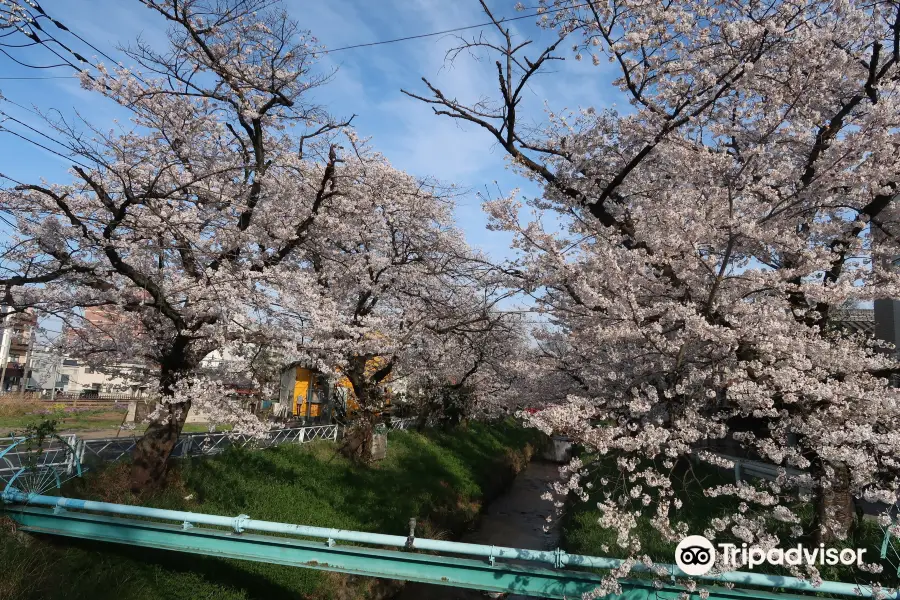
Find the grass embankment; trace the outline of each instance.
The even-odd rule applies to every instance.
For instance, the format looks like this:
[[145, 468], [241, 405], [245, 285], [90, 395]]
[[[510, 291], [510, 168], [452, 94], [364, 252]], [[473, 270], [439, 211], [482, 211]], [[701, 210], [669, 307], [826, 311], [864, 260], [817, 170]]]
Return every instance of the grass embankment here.
[[56, 420], [58, 432], [77, 432], [91, 430], [115, 429], [121, 426], [127, 412], [127, 404], [117, 403], [107, 407], [98, 408], [90, 407], [74, 407], [46, 402], [26, 402], [11, 400], [0, 400], [0, 432], [4, 435], [12, 431], [21, 430], [45, 420]]
[[[525, 465], [540, 437], [509, 422], [491, 425], [476, 423], [454, 432], [391, 432], [386, 460], [370, 466], [356, 466], [335, 453], [334, 443], [319, 442], [302, 446], [288, 445], [261, 451], [232, 450], [216, 458], [178, 461], [168, 490], [142, 502], [151, 506], [227, 515], [247, 514], [258, 519], [404, 535], [408, 534], [408, 519], [418, 518], [418, 536], [452, 538], [474, 523], [485, 501], [497, 495]], [[311, 570], [250, 562], [211, 559], [203, 556], [12, 534], [8, 523], [0, 533], [0, 599], [186, 599], [367, 598], [386, 592], [386, 583]], [[126, 503], [138, 503], [127, 491], [127, 464], [96, 473], [66, 492], [79, 497]]]
[[[5, 436], [11, 432], [23, 430], [47, 420], [56, 422], [56, 431], [63, 434], [68, 433], [105, 432], [113, 435], [123, 425], [128, 409], [127, 402], [111, 403], [110, 407], [72, 406], [59, 403], [7, 400], [0, 400], [0, 436]], [[210, 426], [202, 423], [185, 424], [183, 433], [208, 432]], [[141, 434], [147, 425], [138, 423], [133, 429], [122, 429], [120, 436], [128, 437]], [[217, 431], [226, 431], [231, 427], [226, 425], [215, 426]]]
[[[597, 505], [602, 489], [621, 489], [622, 479], [612, 459], [607, 459], [594, 463], [591, 476], [583, 481], [592, 483], [594, 492], [588, 502], [571, 501], [562, 522], [561, 545], [568, 553], [623, 558], [626, 554], [617, 544], [617, 535], [614, 530], [602, 528], [597, 521], [603, 516]], [[688, 524], [689, 535], [703, 535], [713, 518], [734, 514], [737, 510], [739, 502], [730, 497], [708, 498], [703, 493], [703, 489], [715, 485], [734, 484], [732, 475], [709, 466], [693, 464], [677, 470], [673, 475], [674, 491], [684, 506], [671, 517], [673, 522], [682, 521]], [[884, 573], [874, 576], [853, 566], [818, 566], [822, 579], [858, 583], [877, 582], [894, 587], [898, 585], [897, 565], [880, 559], [881, 544], [884, 538], [884, 530], [873, 520], [865, 518], [850, 539], [829, 545], [836, 548], [865, 548], [864, 563], [883, 563]], [[675, 564], [675, 544], [666, 542], [658, 530], [651, 525], [652, 512], [648, 510], [637, 519], [637, 533], [642, 549], [655, 563]], [[781, 541], [780, 546], [785, 549], [801, 544], [811, 549], [818, 545], [808, 536], [798, 538], [790, 533], [790, 525], [784, 524], [777, 532]], [[800, 502], [795, 499], [787, 504], [801, 520], [804, 531], [811, 531], [814, 507], [810, 502]], [[735, 543], [739, 548], [743, 542], [726, 531], [717, 534], [716, 543]], [[763, 565], [754, 567], [754, 571], [786, 575], [790, 575], [787, 569]], [[752, 518], [754, 511], [748, 508], [746, 516]], [[606, 487], [601, 483], [602, 478], [607, 481]]]

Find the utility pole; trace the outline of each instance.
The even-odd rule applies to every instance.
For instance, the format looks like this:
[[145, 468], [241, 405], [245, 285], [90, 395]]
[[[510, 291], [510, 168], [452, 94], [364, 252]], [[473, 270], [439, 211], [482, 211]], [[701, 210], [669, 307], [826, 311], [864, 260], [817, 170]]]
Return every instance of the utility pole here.
[[27, 383], [30, 378], [29, 373], [32, 361], [34, 349], [34, 344], [36, 335], [33, 326], [30, 332], [27, 351], [26, 352], [26, 358], [23, 370], [23, 375], [20, 382], [19, 391], [24, 395], [27, 385]]
[[57, 381], [62, 364], [62, 357], [56, 358], [53, 363], [53, 368], [51, 380], [52, 386], [50, 401], [52, 402], [55, 400], [57, 387]]
[[10, 318], [12, 314], [12, 307], [4, 306], [3, 311], [4, 316], [2, 320], [2, 342], [0, 342], [0, 392], [5, 391], [4, 386], [5, 376], [7, 368], [9, 354], [12, 338], [12, 333], [10, 330]]

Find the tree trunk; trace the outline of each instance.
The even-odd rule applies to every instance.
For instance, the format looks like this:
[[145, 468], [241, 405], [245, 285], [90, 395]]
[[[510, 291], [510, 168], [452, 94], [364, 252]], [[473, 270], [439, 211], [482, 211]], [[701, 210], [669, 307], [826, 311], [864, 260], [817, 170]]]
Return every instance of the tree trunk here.
[[820, 486], [816, 500], [816, 512], [814, 525], [815, 544], [829, 544], [839, 539], [844, 539], [852, 532], [855, 516], [855, 505], [850, 489], [850, 473], [846, 465], [832, 465], [836, 475], [826, 482], [820, 473]]
[[426, 428], [428, 421], [432, 413], [431, 408], [429, 403], [425, 402], [420, 405], [420, 409], [416, 419], [416, 423], [415, 427], [416, 431], [421, 432]]
[[371, 459], [375, 421], [375, 417], [372, 406], [373, 402], [372, 388], [366, 374], [367, 356], [355, 356], [350, 360], [346, 375], [352, 386], [355, 398], [359, 407], [360, 413], [346, 433], [340, 449], [343, 454], [352, 460], [360, 462], [367, 462]]
[[375, 428], [374, 422], [376, 417], [370, 411], [366, 410], [353, 424], [347, 431], [341, 445], [340, 449], [343, 454], [354, 461], [362, 463], [368, 463], [372, 458], [373, 439]]
[[169, 459], [185, 423], [191, 404], [187, 402], [165, 405], [163, 415], [158, 419], [151, 422], [144, 434], [135, 445], [132, 457], [131, 484], [132, 492], [139, 493], [159, 489], [165, 483]]

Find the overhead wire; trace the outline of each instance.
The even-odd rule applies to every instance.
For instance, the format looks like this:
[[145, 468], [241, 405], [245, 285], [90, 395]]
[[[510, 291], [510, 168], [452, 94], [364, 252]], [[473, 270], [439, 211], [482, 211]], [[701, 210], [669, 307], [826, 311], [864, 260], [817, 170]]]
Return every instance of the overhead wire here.
[[[84, 70], [67, 59], [48, 44], [54, 43], [70, 54], [77, 60], [95, 69], [96, 67], [93, 63], [48, 32], [38, 23], [38, 19], [44, 18], [52, 22], [58, 29], [65, 31], [108, 59], [117, 62], [112, 57], [95, 46], [59, 21], [50, 17], [36, 1], [29, 4], [41, 14], [32, 17], [27, 24], [30, 30], [16, 29], [22, 34], [42, 46], [66, 63], [64, 64], [44, 66], [36, 65], [29, 65], [20, 61], [1, 48], [2, 53], [18, 64], [31, 68], [54, 68], [68, 66], [80, 74]], [[80, 162], [5, 126], [0, 125], [0, 132], [8, 133], [64, 159], [87, 169], [91, 168]], [[24, 127], [62, 147], [71, 150], [68, 145], [1, 110], [0, 115]], [[0, 79], [5, 80], [67, 79], [78, 77], [74, 74], [67, 76], [32, 76], [4, 77]], [[33, 114], [41, 115], [35, 111], [5, 97], [5, 101]], [[42, 39], [36, 31], [42, 32], [46, 39]], [[9, 47], [7, 43], [3, 45]]]
[[[71, 161], [86, 169], [90, 168], [71, 157], [62, 154], [35, 142], [29, 138], [23, 136], [3, 125], [4, 120], [10, 120], [32, 131], [58, 145], [71, 151], [71, 147], [21, 120], [0, 109], [0, 116], [5, 117], [0, 123], [0, 133], [4, 132], [13, 134], [17, 137], [44, 149], [50, 151], [59, 156], [65, 157], [67, 161]], [[3, 98], [4, 101], [30, 113], [42, 117], [44, 116], [34, 110], [7, 98]]]
[[[0, 109], [0, 116], [19, 124], [20, 125], [55, 143], [68, 149], [71, 149], [65, 144], [47, 134], [24, 122]], [[3, 121], [0, 121], [0, 131], [4, 131], [8, 129], [2, 125]]]
[[481, 28], [495, 25], [559, 12], [589, 6], [589, 2], [565, 7], [548, 9], [514, 17], [504, 17], [497, 20], [483, 23], [453, 28], [440, 31], [397, 38], [388, 40], [352, 45], [331, 49], [327, 49], [320, 52], [322, 54], [326, 54], [359, 48], [388, 44], [405, 41], [443, 35], [460, 31]]
[[[29, 14], [29, 19], [25, 24], [29, 30], [16, 26], [15, 30], [40, 45], [63, 61], [63, 64], [49, 65], [29, 65], [17, 59], [1, 48], [1, 52], [16, 63], [29, 68], [42, 69], [58, 68], [67, 66], [75, 70], [77, 74], [86, 73], [84, 69], [73, 63], [49, 45], [53, 43], [71, 55], [77, 61], [94, 69], [98, 67], [78, 52], [68, 46], [42, 27], [38, 21], [40, 19], [47, 19], [59, 29], [66, 32], [109, 60], [118, 64], [118, 61], [75, 32], [58, 20], [50, 17], [42, 7], [36, 2], [30, 0], [29, 5], [41, 14], [36, 15]], [[18, 76], [0, 77], [0, 80], [29, 80], [73, 78], [78, 76], [74, 74], [70, 76]], [[95, 80], [93, 75], [87, 73], [88, 78]], [[134, 76], [143, 83], [147, 83], [136, 75]], [[42, 39], [38, 32], [42, 33], [47, 39]], [[0, 44], [0, 46], [13, 47], [9, 44]]]
[[[431, 32], [378, 41], [344, 46], [336, 48], [320, 50], [319, 54], [327, 54], [360, 48], [377, 46], [437, 36], [506, 23], [589, 6], [590, 4], [586, 2], [565, 7], [550, 8], [512, 17], [503, 17], [495, 21], [491, 21]], [[107, 59], [117, 63], [118, 61], [69, 28], [59, 21], [46, 14], [41, 7], [36, 8], [43, 14], [37, 17], [43, 17], [50, 20], [60, 29], [68, 33]], [[79, 54], [73, 51], [38, 26], [38, 29], [44, 33], [52, 40], [73, 54], [75, 58], [83, 62], [90, 63]], [[58, 77], [35, 77], [35, 79], [49, 79]], [[28, 37], [34, 39], [33, 35], [23, 32]], [[3, 77], [1, 79], [15, 79]]]
[[[29, 2], [31, 6], [41, 14], [32, 17], [28, 25], [32, 31], [26, 31], [17, 28], [19, 32], [41, 45], [65, 62], [65, 64], [42, 66], [25, 64], [0, 49], [5, 55], [18, 64], [31, 68], [55, 68], [68, 66], [81, 73], [80, 69], [47, 45], [51, 42], [56, 44], [68, 52], [77, 60], [95, 68], [94, 64], [46, 31], [36, 20], [43, 18], [49, 20], [59, 29], [68, 33], [110, 61], [120, 62], [77, 33], [60, 21], [51, 17], [37, 2]], [[432, 32], [373, 42], [345, 46], [321, 51], [322, 55], [354, 49], [390, 44], [492, 26], [588, 6], [588, 2], [565, 7], [548, 8], [513, 17], [504, 17], [491, 21]], [[88, 168], [75, 160], [7, 128], [1, 129], [67, 160], [71, 160], [83, 167]], [[0, 77], [0, 80], [44, 80], [77, 78], [76, 74], [65, 76], [22, 76]], [[8, 118], [22, 125], [61, 146], [68, 146], [5, 113], [0, 112]], [[42, 40], [34, 30], [35, 28], [49, 39]], [[21, 108], [29, 110], [18, 103], [11, 102]]]
[[38, 80], [61, 79], [72, 79], [77, 77], [77, 75], [68, 75], [66, 76], [28, 76], [0, 77], [0, 80]]
[[1, 131], [16, 136], [23, 140], [47, 151], [67, 161], [72, 162], [86, 169], [91, 169], [91, 168], [78, 161], [47, 146], [29, 138], [17, 132], [4, 127]]

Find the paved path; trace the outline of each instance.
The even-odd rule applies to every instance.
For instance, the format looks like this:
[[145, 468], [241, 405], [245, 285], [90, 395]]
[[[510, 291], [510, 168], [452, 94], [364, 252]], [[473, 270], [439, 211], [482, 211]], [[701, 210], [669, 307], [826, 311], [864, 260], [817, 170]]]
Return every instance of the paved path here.
[[[558, 520], [552, 521], [550, 532], [545, 532], [546, 518], [553, 510], [551, 502], [539, 499], [549, 485], [558, 478], [558, 465], [544, 462], [533, 462], [515, 480], [510, 489], [503, 495], [491, 503], [481, 519], [478, 529], [463, 536], [460, 541], [464, 542], [541, 550], [555, 549], [559, 537]], [[491, 594], [474, 590], [416, 583], [408, 583], [394, 600], [482, 600]], [[513, 595], [506, 596], [507, 600], [525, 599], [525, 596]]]

